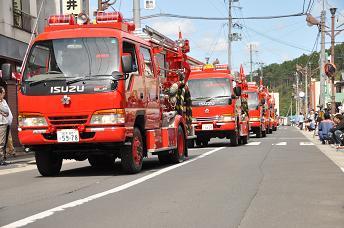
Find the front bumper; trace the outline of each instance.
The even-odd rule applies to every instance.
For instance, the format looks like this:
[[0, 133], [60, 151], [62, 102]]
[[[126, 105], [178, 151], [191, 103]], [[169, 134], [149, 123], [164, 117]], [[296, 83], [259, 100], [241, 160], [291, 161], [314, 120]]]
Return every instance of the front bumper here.
[[[195, 123], [194, 121], [193, 125], [195, 128], [195, 130], [196, 134], [202, 132], [208, 132], [225, 131], [232, 131], [236, 130], [236, 122], [234, 121], [230, 121], [232, 122], [197, 122]], [[214, 127], [210, 130], [206, 130], [202, 129], [202, 125], [206, 125], [204, 124], [212, 124], [213, 126]]]
[[56, 133], [49, 133], [48, 130], [40, 129], [23, 129], [18, 132], [19, 139], [21, 144], [25, 146], [36, 145], [61, 144], [73, 144], [96, 143], [103, 143], [120, 142], [124, 142], [126, 138], [127, 134], [127, 128], [120, 126], [122, 127], [90, 127], [86, 128], [83, 132], [79, 132], [80, 139], [79, 142], [67, 143], [60, 143], [57, 141], [57, 137]]

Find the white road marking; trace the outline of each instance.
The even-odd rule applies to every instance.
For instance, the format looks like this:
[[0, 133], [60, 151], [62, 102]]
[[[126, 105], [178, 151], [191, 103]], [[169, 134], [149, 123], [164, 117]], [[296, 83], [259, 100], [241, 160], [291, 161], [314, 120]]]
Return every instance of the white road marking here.
[[192, 151], [203, 150], [208, 149], [208, 150], [212, 148], [206, 147], [201, 147], [199, 148], [188, 148], [189, 152], [191, 150]]
[[341, 172], [344, 172], [344, 168], [342, 167], [339, 168], [343, 171]]
[[277, 146], [283, 146], [287, 145], [287, 142], [280, 142], [275, 144]]
[[312, 142], [300, 142], [300, 144], [298, 145], [303, 146], [314, 145], [314, 143]]
[[205, 153], [187, 161], [171, 166], [165, 168], [132, 181], [128, 183], [122, 185], [100, 193], [96, 194], [59, 206], [42, 212], [25, 218], [1, 227], [2, 228], [12, 228], [25, 226], [29, 224], [33, 223], [38, 220], [54, 215], [57, 212], [63, 211], [67, 209], [72, 208], [103, 197], [127, 189], [144, 182], [162, 174], [170, 171], [193, 162], [210, 155], [226, 147], [220, 147]]
[[[27, 171], [33, 170], [37, 169], [35, 163], [34, 166], [31, 162], [31, 164], [21, 167], [17, 167], [13, 168], [10, 167], [7, 169], [0, 170], [0, 176], [3, 175], [5, 175], [15, 173]], [[65, 160], [64, 159], [63, 164], [66, 164], [76, 162], [75, 160]], [[9, 166], [13, 165], [14, 164], [9, 164]]]
[[260, 142], [251, 142], [245, 145], [252, 146], [259, 145], [262, 143]]

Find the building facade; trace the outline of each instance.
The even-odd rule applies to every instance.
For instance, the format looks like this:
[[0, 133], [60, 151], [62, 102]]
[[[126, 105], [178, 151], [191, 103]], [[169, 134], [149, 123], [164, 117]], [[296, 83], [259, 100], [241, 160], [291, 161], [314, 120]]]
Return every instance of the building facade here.
[[[37, 16], [37, 9], [36, 0], [1, 0], [0, 3], [0, 66], [5, 63], [12, 63], [14, 72], [19, 72], [24, 57], [29, 43], [34, 24], [35, 19]], [[14, 143], [15, 146], [19, 146], [17, 130], [17, 84], [16, 80], [5, 82], [2, 81], [1, 84], [6, 87], [7, 92], [6, 97], [14, 117], [13, 124], [11, 129]]]

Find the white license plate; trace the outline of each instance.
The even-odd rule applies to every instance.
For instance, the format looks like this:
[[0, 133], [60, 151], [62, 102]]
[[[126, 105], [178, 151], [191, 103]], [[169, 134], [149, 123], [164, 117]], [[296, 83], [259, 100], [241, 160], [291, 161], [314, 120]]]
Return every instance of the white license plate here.
[[57, 141], [60, 143], [77, 142], [79, 142], [79, 134], [78, 130], [72, 129], [64, 129], [62, 130], [58, 130], [57, 133]]
[[213, 130], [213, 124], [202, 124], [202, 130]]

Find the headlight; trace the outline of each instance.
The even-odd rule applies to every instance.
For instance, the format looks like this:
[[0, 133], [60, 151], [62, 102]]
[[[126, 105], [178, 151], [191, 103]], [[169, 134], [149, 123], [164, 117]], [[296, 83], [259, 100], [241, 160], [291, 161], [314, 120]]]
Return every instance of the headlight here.
[[19, 115], [18, 117], [18, 121], [19, 127], [37, 127], [48, 126], [46, 119], [42, 116], [31, 116]]
[[256, 117], [252, 117], [251, 119], [250, 117], [250, 121], [260, 121], [260, 118]]
[[121, 124], [125, 123], [125, 119], [124, 110], [122, 109], [112, 109], [110, 110], [106, 110], [98, 111], [93, 114], [91, 118], [90, 124], [97, 125], [119, 124]]
[[235, 119], [235, 116], [227, 115], [223, 115], [221, 118], [222, 121], [224, 122], [228, 122], [235, 121], [236, 117]]

